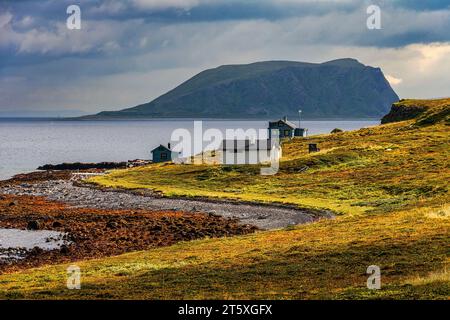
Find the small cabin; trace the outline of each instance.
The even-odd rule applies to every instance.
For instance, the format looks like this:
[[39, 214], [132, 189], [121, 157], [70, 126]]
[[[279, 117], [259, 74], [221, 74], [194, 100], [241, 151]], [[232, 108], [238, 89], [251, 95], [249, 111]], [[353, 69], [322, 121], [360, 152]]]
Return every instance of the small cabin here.
[[277, 121], [269, 122], [269, 138], [271, 137], [272, 131], [273, 130], [278, 130], [279, 132], [279, 138], [305, 137], [306, 137], [307, 133], [307, 129], [305, 128], [299, 128], [296, 124], [292, 122], [287, 119], [287, 115], [281, 119]]
[[151, 151], [153, 164], [154, 163], [173, 161], [179, 157], [179, 152], [175, 152], [170, 149], [170, 142], [167, 147], [160, 145]]

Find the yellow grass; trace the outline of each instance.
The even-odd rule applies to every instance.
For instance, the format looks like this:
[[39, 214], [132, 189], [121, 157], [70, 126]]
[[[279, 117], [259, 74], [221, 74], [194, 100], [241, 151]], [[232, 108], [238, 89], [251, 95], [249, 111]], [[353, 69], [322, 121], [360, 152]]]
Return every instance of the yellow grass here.
[[[354, 131], [287, 141], [283, 144], [283, 157], [278, 175], [272, 176], [260, 176], [258, 166], [177, 165], [156, 164], [136, 169], [115, 171], [108, 175], [93, 178], [92, 182], [106, 186], [137, 189], [146, 188], [161, 192], [169, 196], [182, 196], [193, 197], [200, 196], [237, 199], [264, 202], [274, 202], [294, 204], [299, 206], [331, 209], [338, 213], [355, 214], [373, 211], [389, 211], [425, 202], [433, 203], [435, 199], [446, 198], [448, 194], [448, 183], [450, 176], [450, 143], [448, 125], [444, 122], [426, 126], [417, 126], [413, 120]], [[309, 155], [307, 146], [310, 142], [318, 143], [321, 151]], [[309, 166], [309, 171], [299, 173], [299, 168]]]
[[[283, 229], [230, 238], [200, 240], [180, 243], [173, 246], [97, 260], [79, 262], [82, 272], [82, 290], [68, 290], [65, 286], [67, 265], [51, 266], [0, 276], [0, 298], [84, 298], [88, 299], [119, 298], [152, 299], [325, 299], [449, 299], [450, 293], [448, 270], [450, 251], [450, 226], [448, 189], [450, 158], [448, 117], [432, 105], [429, 112], [419, 119], [355, 131], [292, 140], [283, 145], [284, 157], [279, 174], [269, 177], [259, 176], [257, 166], [181, 166], [157, 164], [142, 168], [113, 172], [107, 176], [94, 178], [94, 183], [123, 188], [149, 188], [173, 196], [205, 196], [269, 202], [281, 202], [311, 207], [331, 209], [340, 214], [334, 219]], [[368, 265], [378, 265], [381, 269], [382, 290], [369, 290], [366, 286]], [[322, 151], [315, 154], [306, 153], [309, 141], [317, 142]], [[433, 116], [433, 123], [419, 122], [429, 116]], [[305, 172], [296, 171], [305, 164], [311, 169]]]
[[[185, 299], [247, 298], [254, 299], [297, 299], [326, 298], [338, 299], [357, 298], [448, 298], [448, 276], [432, 275], [448, 267], [450, 219], [441, 219], [438, 223], [421, 210], [379, 214], [371, 214], [358, 217], [344, 216], [294, 228], [223, 239], [209, 239], [180, 243], [174, 246], [98, 260], [79, 262], [82, 272], [82, 290], [68, 290], [65, 286], [67, 277], [65, 265], [52, 266], [8, 275], [1, 275], [0, 280], [2, 298], [84, 298]], [[377, 265], [381, 268], [382, 288], [379, 292], [366, 289], [366, 270], [369, 265]]]

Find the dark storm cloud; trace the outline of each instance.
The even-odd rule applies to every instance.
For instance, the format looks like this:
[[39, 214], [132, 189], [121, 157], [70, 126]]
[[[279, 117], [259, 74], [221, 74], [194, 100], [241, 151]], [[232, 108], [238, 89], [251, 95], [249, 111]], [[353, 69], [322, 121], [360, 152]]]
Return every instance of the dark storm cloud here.
[[236, 20], [259, 19], [276, 20], [291, 17], [296, 17], [325, 14], [331, 11], [351, 11], [357, 6], [356, 2], [350, 1], [341, 3], [332, 1], [321, 1], [317, 2], [309, 1], [275, 1], [253, 0], [242, 1], [234, 0], [218, 0], [216, 1], [201, 1], [186, 8], [178, 7], [157, 8], [133, 6], [129, 2], [121, 6], [121, 10], [114, 10], [114, 6], [110, 4], [111, 9], [109, 11], [107, 6], [98, 5], [92, 8], [90, 12], [95, 14], [96, 18], [142, 18], [154, 22], [186, 22]]
[[438, 10], [449, 9], [450, 7], [450, 1], [448, 0], [395, 0], [393, 4], [394, 5], [396, 6], [419, 11], [426, 10]]
[[163, 22], [167, 23], [209, 21], [260, 19], [276, 20], [294, 16], [298, 17], [303, 16], [325, 14], [334, 11], [350, 11], [359, 6], [359, 1], [306, 1], [238, 0], [223, 0], [207, 1], [203, 0], [193, 1], [161, 1], [129, 0], [83, 0], [79, 1], [67, 0], [60, 0], [34, 1], [30, 0], [18, 1], [6, 0], [0, 5], [1, 9], [14, 11], [18, 19], [31, 14], [42, 22], [65, 19], [65, 10], [69, 4], [77, 4], [82, 8], [84, 19], [115, 19], [119, 20], [136, 19], [144, 19], [151, 22]]
[[[65, 100], [71, 100], [70, 108], [82, 103], [85, 108], [93, 108], [99, 105], [109, 105], [108, 109], [129, 106], [135, 103], [147, 101], [204, 68], [221, 64], [249, 62], [262, 59], [300, 59], [314, 61], [349, 56], [369, 57], [373, 62], [381, 59], [372, 57], [372, 51], [381, 52], [393, 58], [392, 53], [417, 44], [446, 43], [450, 41], [450, 10], [448, 1], [364, 0], [316, 1], [298, 0], [83, 0], [0, 1], [0, 98], [0, 108], [4, 108], [4, 100], [10, 105], [31, 105], [36, 102], [43, 106], [66, 106]], [[65, 25], [67, 17], [66, 7], [77, 3], [82, 9], [82, 30], [68, 30]], [[381, 7], [382, 30], [368, 30], [366, 26], [367, 8], [371, 3]], [[433, 54], [416, 47], [402, 59], [406, 60], [429, 54], [431, 60], [446, 54], [445, 47], [433, 47]], [[109, 95], [101, 94], [100, 85]], [[392, 66], [392, 74], [399, 78]]]
[[[396, 47], [418, 42], [423, 43], [450, 40], [450, 25], [448, 1], [368, 1], [346, 0], [342, 1], [274, 0], [249, 0], [245, 1], [227, 0], [96, 0], [62, 0], [26, 1], [3, 1], [0, 7], [4, 13], [12, 15], [9, 26], [2, 31], [8, 39], [0, 42], [0, 51], [9, 53], [12, 48], [21, 55], [44, 55], [56, 57], [60, 55], [103, 55], [105, 51], [103, 45], [107, 44], [117, 46], [131, 54], [158, 47], [159, 43], [154, 41], [148, 46], [138, 46], [143, 34], [151, 34], [153, 38], [158, 38], [158, 33], [165, 26], [201, 23], [217, 23], [223, 21], [241, 21], [262, 20], [282, 23], [289, 18], [308, 21], [316, 19], [317, 23], [308, 23], [309, 29], [304, 29], [305, 39], [324, 44], [335, 44], [339, 42], [350, 45]], [[82, 9], [82, 17], [87, 26], [84, 34], [76, 36], [61, 29], [67, 17], [66, 11], [67, 5], [77, 3]], [[366, 8], [371, 3], [377, 3], [382, 9], [383, 29], [377, 32], [369, 32], [365, 26]], [[439, 15], [430, 15], [427, 21], [421, 20], [417, 25], [416, 16], [424, 15], [421, 9], [426, 10], [444, 12]], [[81, 41], [86, 44], [82, 49], [70, 48], [70, 44], [63, 51], [61, 38], [77, 46]], [[320, 18], [329, 15], [337, 18], [328, 25], [322, 27]], [[39, 50], [39, 39], [50, 44]], [[98, 45], [93, 45], [90, 41], [97, 41]], [[410, 20], [402, 19], [406, 15]], [[108, 32], [107, 28], [115, 28]]]

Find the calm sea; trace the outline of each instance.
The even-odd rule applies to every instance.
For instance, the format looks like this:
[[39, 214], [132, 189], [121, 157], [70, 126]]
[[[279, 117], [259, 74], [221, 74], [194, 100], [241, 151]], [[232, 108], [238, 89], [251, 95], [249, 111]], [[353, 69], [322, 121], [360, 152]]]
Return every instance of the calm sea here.
[[[186, 129], [192, 133], [194, 128], [194, 121], [178, 120], [119, 121], [67, 121], [0, 119], [0, 180], [9, 178], [16, 174], [33, 171], [39, 166], [45, 164], [56, 164], [66, 162], [91, 162], [114, 161], [126, 161], [130, 159], [151, 159], [150, 150], [161, 144], [165, 145], [170, 141], [172, 133], [175, 129]], [[335, 128], [351, 130], [377, 125], [379, 121], [354, 120], [350, 121], [302, 121], [302, 127], [308, 128], [310, 135], [328, 133]], [[203, 131], [214, 128], [225, 134], [226, 129], [267, 129], [267, 121], [213, 121], [209, 120], [202, 122]]]

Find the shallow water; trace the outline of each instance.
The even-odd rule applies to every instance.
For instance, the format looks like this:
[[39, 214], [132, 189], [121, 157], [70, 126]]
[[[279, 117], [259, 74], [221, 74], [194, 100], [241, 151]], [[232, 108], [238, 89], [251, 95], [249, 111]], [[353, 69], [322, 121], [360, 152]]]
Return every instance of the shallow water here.
[[23, 258], [27, 251], [37, 247], [43, 250], [49, 250], [60, 249], [63, 244], [68, 244], [68, 241], [64, 240], [65, 233], [57, 232], [58, 231], [40, 230], [35, 231], [16, 229], [4, 229], [0, 228], [0, 260], [11, 259], [19, 259]]

